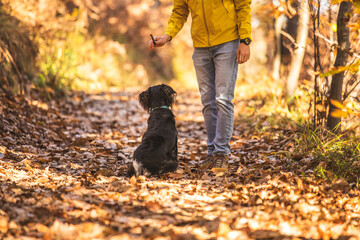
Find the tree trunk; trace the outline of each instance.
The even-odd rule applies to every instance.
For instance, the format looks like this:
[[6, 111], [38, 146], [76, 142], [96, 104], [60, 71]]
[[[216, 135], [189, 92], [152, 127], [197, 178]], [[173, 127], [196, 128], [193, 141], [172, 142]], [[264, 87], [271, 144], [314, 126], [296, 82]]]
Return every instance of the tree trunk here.
[[283, 14], [276, 19], [275, 24], [275, 50], [273, 64], [272, 78], [277, 81], [280, 77], [281, 56], [281, 30], [285, 20], [285, 15]]
[[[338, 49], [337, 48], [337, 52], [336, 59], [334, 65], [336, 67], [341, 66], [345, 66], [347, 62], [348, 55], [343, 49], [347, 50], [348, 50], [350, 46], [349, 37], [349, 29], [347, 26], [350, 17], [347, 14], [351, 12], [351, 2], [347, 2], [343, 1], [340, 5], [337, 21], [337, 36], [338, 44], [342, 49]], [[342, 87], [343, 85], [344, 71], [333, 76], [331, 84], [330, 94], [330, 98], [342, 103], [343, 99], [342, 98]], [[331, 112], [338, 108], [330, 103], [330, 107], [329, 112], [327, 123], [327, 127], [331, 130], [338, 133], [341, 129], [341, 118], [331, 116]]]
[[292, 101], [297, 85], [304, 56], [308, 34], [308, 26], [310, 14], [309, 11], [309, 4], [308, 0], [300, 0], [299, 17], [299, 22], [296, 41], [297, 45], [294, 51], [291, 61], [291, 65], [289, 70], [289, 74], [287, 80], [286, 90], [286, 94], [288, 101]]

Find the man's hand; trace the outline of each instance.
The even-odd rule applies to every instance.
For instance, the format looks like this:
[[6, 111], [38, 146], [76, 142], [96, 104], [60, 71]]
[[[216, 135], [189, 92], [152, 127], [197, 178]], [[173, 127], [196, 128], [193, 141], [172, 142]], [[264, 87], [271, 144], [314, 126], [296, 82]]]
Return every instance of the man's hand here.
[[238, 64], [241, 64], [247, 61], [250, 57], [250, 46], [243, 43], [240, 43], [239, 47], [238, 45], [237, 53], [237, 57], [236, 62], [237, 60]]
[[164, 46], [167, 42], [169, 42], [171, 38], [170, 37], [169, 35], [165, 34], [161, 36], [154, 36], [154, 39], [156, 44], [155, 46], [152, 39], [149, 40], [148, 44], [149, 50], [153, 50], [156, 47], [160, 47]]

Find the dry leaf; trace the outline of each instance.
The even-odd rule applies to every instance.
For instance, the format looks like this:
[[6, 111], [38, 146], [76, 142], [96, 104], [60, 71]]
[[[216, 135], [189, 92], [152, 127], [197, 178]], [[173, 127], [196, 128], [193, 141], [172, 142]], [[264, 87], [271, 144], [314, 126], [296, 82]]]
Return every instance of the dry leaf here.
[[0, 215], [0, 233], [7, 233], [8, 229], [9, 226], [7, 217], [3, 216]]
[[340, 101], [332, 99], [330, 99], [330, 103], [334, 106], [340, 109], [345, 109], [346, 108]]
[[26, 168], [30, 173], [34, 173], [34, 172], [33, 168], [29, 165], [29, 161], [28, 160], [24, 160], [23, 162]]
[[132, 185], [136, 185], [137, 183], [137, 181], [135, 175], [134, 175], [130, 178], [130, 182]]
[[182, 179], [186, 176], [182, 173], [173, 172], [175, 173], [170, 173], [169, 176], [170, 178], [177, 179]]
[[162, 208], [160, 204], [157, 202], [151, 201], [146, 203], [145, 204], [146, 208], [150, 211], [155, 212], [159, 212]]
[[219, 225], [218, 232], [217, 230], [217, 235], [220, 236], [226, 237], [231, 230], [231, 229], [227, 223], [221, 222]]

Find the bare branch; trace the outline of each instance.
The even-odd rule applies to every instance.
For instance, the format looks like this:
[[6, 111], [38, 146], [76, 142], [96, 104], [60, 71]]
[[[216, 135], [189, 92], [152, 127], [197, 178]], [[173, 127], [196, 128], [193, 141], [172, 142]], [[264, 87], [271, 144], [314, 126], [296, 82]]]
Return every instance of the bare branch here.
[[317, 30], [315, 33], [315, 35], [321, 38], [326, 42], [332, 46], [330, 47], [334, 47], [340, 49], [351, 56], [353, 56], [359, 59], [360, 59], [360, 55], [359, 54], [354, 52], [350, 50], [345, 49], [340, 46], [335, 42], [330, 41], [330, 40], [325, 37]]
[[[343, 101], [345, 101], [348, 96], [357, 88], [358, 85], [359, 87], [360, 81], [358, 81], [349, 92], [345, 93], [343, 97]], [[353, 75], [351, 79], [355, 78], [357, 74], [356, 73], [354, 74]]]
[[294, 44], [297, 49], [299, 46], [296, 42], [294, 38], [289, 34], [286, 32], [282, 30], [283, 31], [280, 31], [281, 34], [286, 37]]

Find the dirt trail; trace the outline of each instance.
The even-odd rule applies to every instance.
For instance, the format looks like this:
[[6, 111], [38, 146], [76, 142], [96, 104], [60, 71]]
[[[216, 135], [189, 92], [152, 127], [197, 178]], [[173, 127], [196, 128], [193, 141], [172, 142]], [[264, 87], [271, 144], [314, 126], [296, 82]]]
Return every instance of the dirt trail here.
[[37, 101], [28, 102], [2, 97], [0, 108], [0, 182], [0, 238], [5, 239], [187, 239], [360, 239], [360, 203], [358, 190], [349, 190], [350, 186], [341, 181], [329, 184], [314, 178], [310, 168], [312, 159], [289, 159], [286, 153], [292, 149], [294, 133], [282, 126], [263, 132], [255, 131], [254, 122], [263, 121], [262, 116], [247, 117], [241, 113], [247, 102], [238, 102], [235, 109], [239, 114], [235, 125], [230, 168], [226, 174], [211, 175], [199, 172], [196, 166], [206, 153], [205, 134], [198, 92], [179, 92], [174, 110], [179, 134], [179, 155], [180, 167], [176, 172], [157, 177], [126, 178], [127, 167], [146, 127], [147, 115], [137, 103], [137, 90], [94, 95], [76, 94], [67, 102], [45, 104]]

